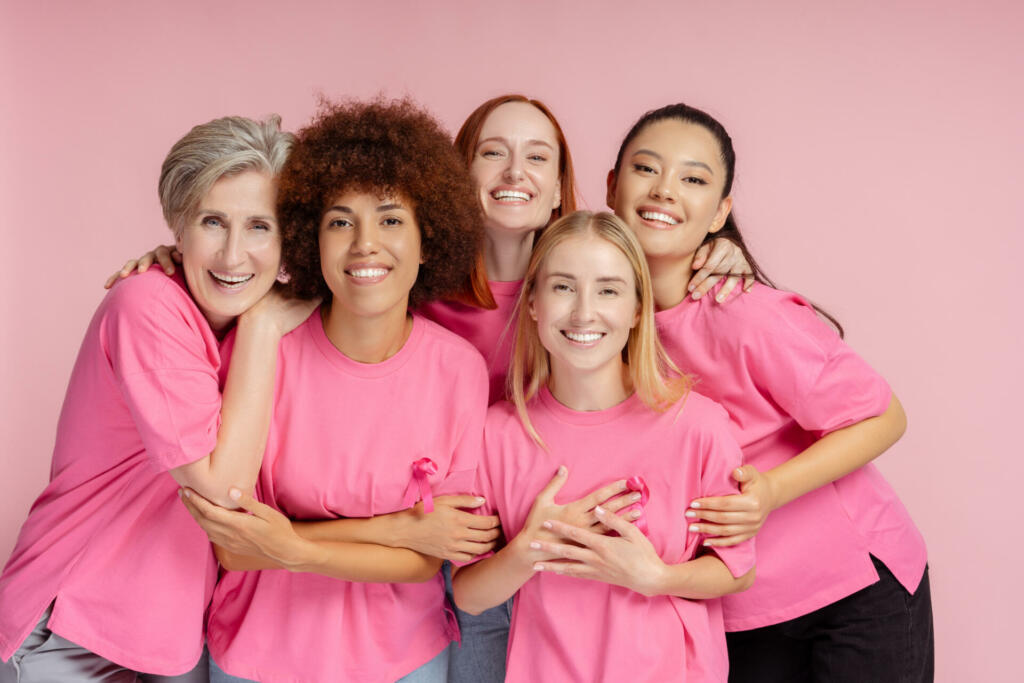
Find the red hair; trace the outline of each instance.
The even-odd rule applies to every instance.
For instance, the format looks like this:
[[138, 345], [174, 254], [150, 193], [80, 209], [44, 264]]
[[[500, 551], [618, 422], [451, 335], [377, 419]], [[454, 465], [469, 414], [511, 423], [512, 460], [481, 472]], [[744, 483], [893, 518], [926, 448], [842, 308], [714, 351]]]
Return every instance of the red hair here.
[[[472, 163], [484, 124], [491, 113], [501, 105], [514, 102], [530, 104], [544, 114], [554, 127], [559, 152], [560, 206], [552, 211], [549, 223], [576, 210], [576, 186], [572, 160], [564, 133], [555, 116], [543, 102], [518, 94], [507, 94], [487, 100], [471, 113], [457, 133], [454, 143], [455, 149], [468, 168]], [[467, 280], [454, 297], [457, 301], [485, 309], [496, 309], [497, 305], [490, 290], [483, 251], [477, 254], [474, 266]]]

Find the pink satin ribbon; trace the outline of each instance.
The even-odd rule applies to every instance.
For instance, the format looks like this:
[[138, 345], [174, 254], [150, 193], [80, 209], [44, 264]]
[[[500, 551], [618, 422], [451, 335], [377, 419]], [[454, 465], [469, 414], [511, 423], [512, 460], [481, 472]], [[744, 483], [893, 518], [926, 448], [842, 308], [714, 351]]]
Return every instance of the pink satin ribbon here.
[[[422, 500], [425, 513], [432, 513], [434, 508], [432, 492], [428, 480], [428, 476], [438, 473], [438, 466], [430, 458], [422, 458], [412, 463], [412, 475], [403, 500], [403, 509], [413, 506], [418, 498]], [[420, 496], [417, 498], [417, 491]]]
[[640, 492], [641, 496], [640, 501], [631, 505], [630, 510], [640, 510], [641, 516], [635, 520], [635, 524], [640, 531], [646, 535], [648, 531], [648, 526], [646, 518], [644, 515], [644, 507], [649, 500], [650, 496], [648, 487], [642, 477], [634, 476], [626, 480], [627, 490], [634, 492]]

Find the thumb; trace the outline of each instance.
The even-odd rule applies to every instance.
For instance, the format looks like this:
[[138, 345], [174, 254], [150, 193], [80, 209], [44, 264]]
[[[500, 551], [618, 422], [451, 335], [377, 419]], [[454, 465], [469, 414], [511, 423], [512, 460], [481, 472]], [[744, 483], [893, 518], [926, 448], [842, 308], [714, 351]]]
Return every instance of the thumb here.
[[273, 509], [256, 500], [251, 493], [243, 493], [240, 489], [232, 487], [228, 494], [230, 499], [242, 509], [262, 519], [266, 517], [265, 510]]
[[734, 470], [732, 474], [733, 478], [740, 484], [744, 484], [752, 482], [758, 478], [760, 473], [753, 465], [744, 465]]
[[445, 505], [456, 508], [460, 508], [471, 509], [480, 507], [486, 502], [484, 498], [480, 496], [466, 495], [447, 495], [434, 498], [435, 507], [438, 505]]
[[704, 244], [695, 252], [691, 267], [695, 271], [703, 267], [710, 252], [710, 244]]

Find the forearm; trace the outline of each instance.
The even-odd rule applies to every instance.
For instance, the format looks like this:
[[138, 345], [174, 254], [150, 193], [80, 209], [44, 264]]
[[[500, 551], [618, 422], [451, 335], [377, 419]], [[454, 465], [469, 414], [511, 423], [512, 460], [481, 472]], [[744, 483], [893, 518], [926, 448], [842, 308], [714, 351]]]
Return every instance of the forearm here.
[[453, 596], [457, 606], [464, 611], [475, 615], [505, 602], [517, 592], [535, 573], [530, 563], [519, 550], [517, 544], [515, 540], [492, 556], [471, 565], [459, 568], [453, 578]]
[[649, 594], [670, 595], [690, 599], [711, 599], [745, 590], [753, 584], [755, 572], [754, 568], [740, 577], [734, 577], [726, 565], [716, 555], [708, 554], [687, 562], [673, 565], [665, 565], [661, 578]]
[[271, 414], [278, 345], [281, 335], [274, 326], [259, 320], [251, 320], [243, 315], [239, 320], [235, 345], [222, 398], [221, 421], [215, 448], [208, 457], [171, 471], [178, 483], [191, 488], [218, 505], [234, 508], [234, 503], [228, 497], [228, 490], [233, 487], [249, 493], [255, 485], [267, 439]]
[[318, 542], [339, 542], [372, 543], [394, 548], [407, 548], [408, 540], [405, 530], [408, 525], [404, 518], [408, 516], [407, 511], [401, 511], [367, 518], [348, 518], [314, 521], [301, 521], [293, 522], [293, 527], [298, 534], [308, 540]]
[[864, 420], [855, 424], [828, 434], [791, 459], [764, 473], [769, 478], [774, 500], [775, 509], [807, 493], [847, 475], [875, 459], [896, 442], [903, 434], [906, 428], [906, 416], [898, 399], [893, 395], [887, 409], [882, 415]]

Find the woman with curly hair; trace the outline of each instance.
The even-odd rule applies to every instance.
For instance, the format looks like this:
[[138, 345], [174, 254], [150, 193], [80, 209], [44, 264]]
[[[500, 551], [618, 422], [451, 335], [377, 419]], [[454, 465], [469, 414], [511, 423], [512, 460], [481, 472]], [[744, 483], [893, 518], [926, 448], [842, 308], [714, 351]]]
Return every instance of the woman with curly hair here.
[[[262, 504], [236, 490], [237, 502], [252, 515], [216, 508], [190, 492], [187, 505], [215, 542], [225, 572], [216, 589], [207, 626], [214, 680], [307, 681], [445, 681], [448, 646], [454, 630], [446, 617], [440, 558], [402, 546], [388, 517], [417, 503], [415, 515], [429, 519], [435, 497], [472, 490], [486, 407], [487, 378], [483, 359], [468, 342], [409, 309], [455, 291], [469, 274], [481, 240], [479, 209], [470, 178], [439, 123], [409, 101], [330, 104], [301, 132], [281, 180], [278, 208], [284, 236], [284, 262], [293, 292], [302, 298], [324, 297], [320, 309], [281, 343], [273, 418], [258, 490]], [[303, 520], [345, 519], [307, 524], [291, 523], [288, 518]]]

